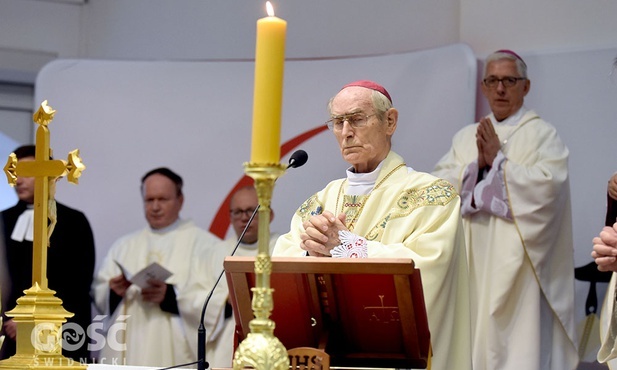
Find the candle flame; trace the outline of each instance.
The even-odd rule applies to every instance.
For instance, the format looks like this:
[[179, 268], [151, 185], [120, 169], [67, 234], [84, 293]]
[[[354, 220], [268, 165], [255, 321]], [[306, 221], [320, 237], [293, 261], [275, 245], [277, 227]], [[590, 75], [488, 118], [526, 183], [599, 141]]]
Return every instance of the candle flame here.
[[266, 3], [267, 13], [270, 17], [274, 16], [274, 10], [272, 5], [269, 0]]

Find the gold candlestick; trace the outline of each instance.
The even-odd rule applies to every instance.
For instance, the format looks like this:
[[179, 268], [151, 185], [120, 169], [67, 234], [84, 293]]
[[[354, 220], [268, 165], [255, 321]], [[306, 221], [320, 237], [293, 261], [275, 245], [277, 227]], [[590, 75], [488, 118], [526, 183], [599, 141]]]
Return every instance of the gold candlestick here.
[[270, 232], [269, 228], [270, 220], [270, 207], [273, 188], [276, 180], [285, 172], [286, 166], [276, 163], [245, 163], [245, 173], [254, 179], [260, 206], [259, 210], [258, 237], [258, 252], [255, 262], [256, 285], [253, 289], [252, 307], [255, 318], [249, 322], [250, 332], [247, 336], [239, 345], [234, 355], [233, 364], [233, 369], [238, 370], [248, 366], [258, 370], [289, 370], [289, 361], [286, 349], [274, 334], [275, 323], [269, 317], [273, 308], [272, 290], [270, 286], [270, 278], [272, 267], [269, 250]]

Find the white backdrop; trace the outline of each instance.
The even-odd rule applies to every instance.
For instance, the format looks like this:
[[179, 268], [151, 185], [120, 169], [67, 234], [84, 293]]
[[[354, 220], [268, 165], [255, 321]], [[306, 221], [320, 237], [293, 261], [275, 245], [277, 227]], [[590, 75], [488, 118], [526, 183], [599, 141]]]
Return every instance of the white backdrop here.
[[[141, 175], [154, 167], [167, 166], [180, 174], [185, 180], [185, 203], [182, 216], [209, 230], [217, 211], [232, 188], [244, 174], [242, 164], [250, 158], [251, 122], [254, 62], [140, 62], [81, 60], [58, 60], [47, 65], [37, 77], [35, 101], [39, 103], [46, 99], [57, 112], [50, 128], [54, 158], [65, 158], [70, 150], [79, 148], [86, 168], [77, 187], [63, 180], [58, 184], [57, 199], [86, 213], [93, 227], [99, 264], [115, 239], [145, 225], [139, 189]], [[459, 44], [438, 49], [412, 53], [347, 59], [292, 61], [286, 63], [281, 137], [283, 142], [321, 126], [327, 118], [326, 103], [345, 83], [360, 79], [370, 79], [380, 82], [388, 89], [401, 114], [393, 148], [405, 157], [409, 166], [428, 172], [448, 148], [451, 135], [464, 124], [474, 119], [476, 63], [469, 47]], [[291, 170], [277, 181], [272, 204], [275, 214], [271, 231], [287, 232], [291, 215], [302, 202], [332, 179], [344, 176], [346, 165], [330, 132], [326, 130], [297, 146], [309, 152], [309, 161], [304, 167]], [[226, 228], [214, 231], [222, 235], [228, 232]]]

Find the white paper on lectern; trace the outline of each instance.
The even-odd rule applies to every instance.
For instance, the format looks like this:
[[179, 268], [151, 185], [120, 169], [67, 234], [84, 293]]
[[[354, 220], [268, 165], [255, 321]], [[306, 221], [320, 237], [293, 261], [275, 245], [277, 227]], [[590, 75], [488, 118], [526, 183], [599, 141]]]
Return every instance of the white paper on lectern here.
[[153, 279], [164, 281], [172, 275], [172, 272], [168, 270], [156, 262], [152, 263], [134, 275], [129, 272], [122, 264], [117, 261], [114, 262], [118, 265], [126, 279], [133, 284], [137, 285], [143, 289], [149, 286], [148, 280]]

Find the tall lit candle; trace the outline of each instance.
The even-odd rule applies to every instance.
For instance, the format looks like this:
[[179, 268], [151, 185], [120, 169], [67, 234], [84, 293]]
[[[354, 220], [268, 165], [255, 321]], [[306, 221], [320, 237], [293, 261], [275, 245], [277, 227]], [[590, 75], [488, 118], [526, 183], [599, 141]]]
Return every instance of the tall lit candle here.
[[268, 16], [257, 21], [254, 92], [253, 111], [252, 138], [251, 163], [278, 163], [280, 159], [280, 139], [284, 65], [285, 53], [286, 21], [274, 16], [274, 12], [271, 3], [266, 3]]

